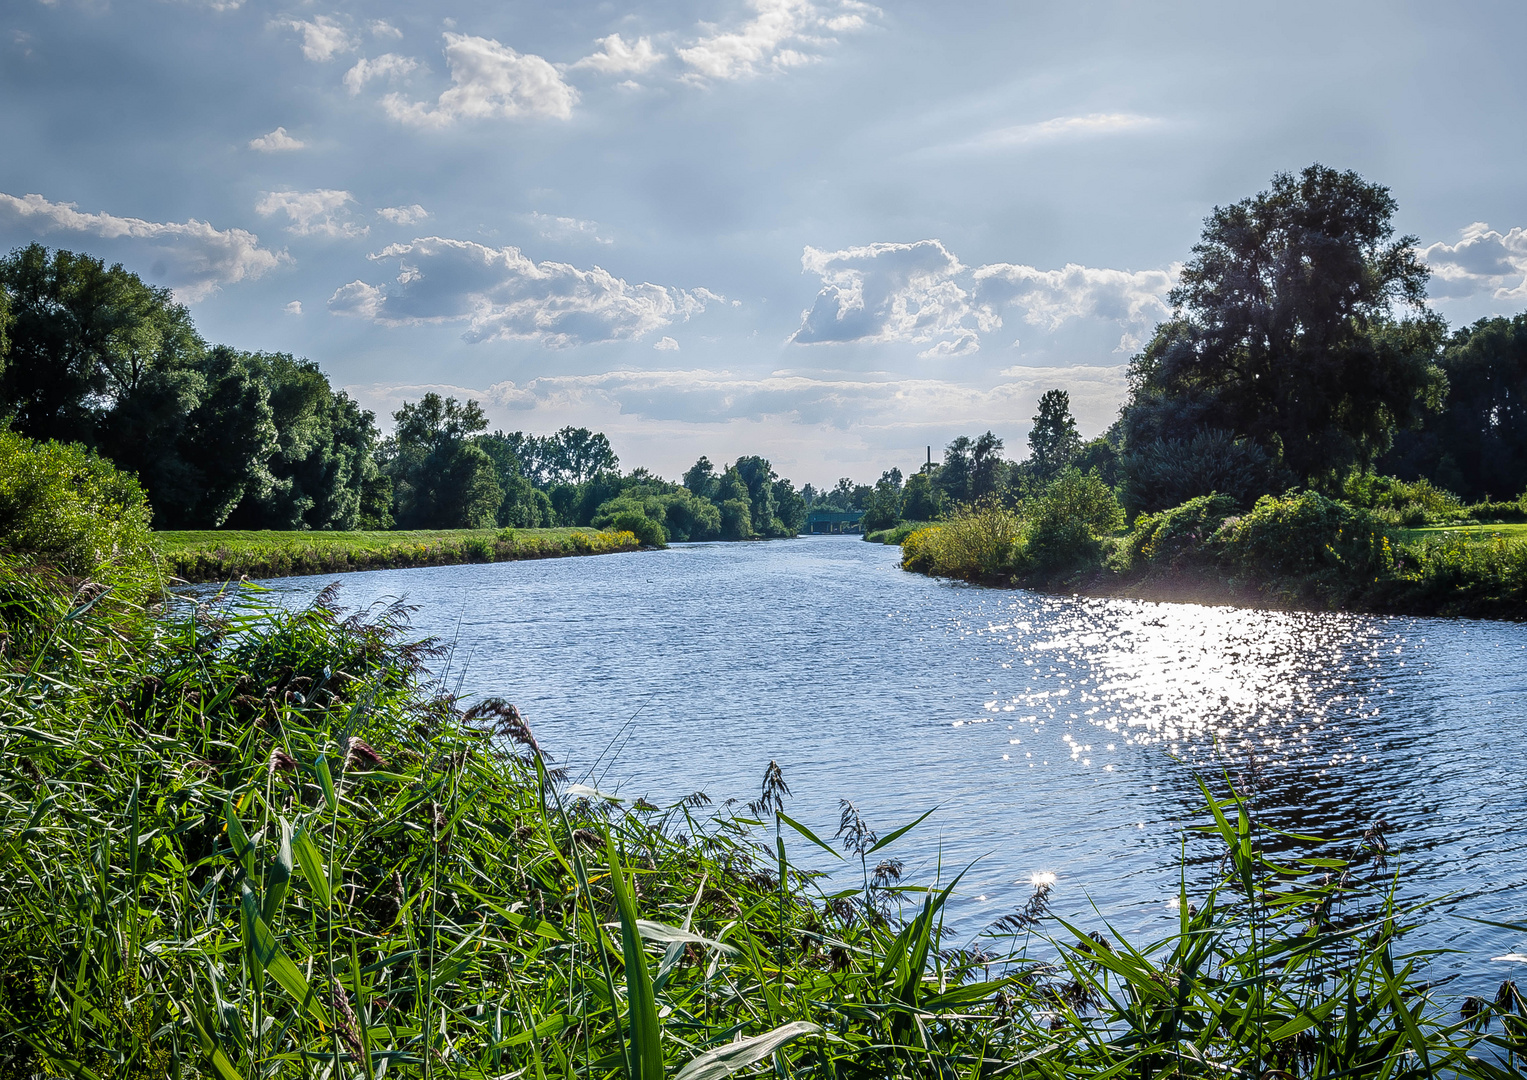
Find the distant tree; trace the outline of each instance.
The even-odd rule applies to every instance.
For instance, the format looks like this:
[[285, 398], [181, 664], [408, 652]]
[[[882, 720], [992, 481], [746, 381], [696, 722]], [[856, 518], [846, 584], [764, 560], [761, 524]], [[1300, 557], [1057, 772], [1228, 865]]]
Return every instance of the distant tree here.
[[807, 511], [807, 505], [801, 494], [796, 491], [791, 481], [780, 477], [773, 483], [773, 492], [777, 518], [781, 525], [783, 534], [789, 536], [798, 535], [804, 527]]
[[707, 456], [702, 455], [695, 464], [683, 475], [683, 485], [694, 494], [703, 498], [713, 498], [718, 490], [719, 482], [713, 465]]
[[945, 502], [952, 504], [966, 503], [971, 500], [972, 454], [975, 443], [970, 437], [961, 435], [951, 441], [946, 448], [943, 462], [934, 481]]
[[752, 531], [757, 535], [766, 537], [787, 535], [787, 530], [779, 518], [774, 496], [774, 485], [778, 477], [768, 460], [755, 455], [739, 457], [731, 467], [740, 475], [747, 487]]
[[1041, 396], [1028, 438], [1030, 454], [1029, 463], [1035, 479], [1045, 484], [1072, 462], [1081, 450], [1082, 444], [1069, 403], [1069, 393], [1061, 389], [1051, 389]]
[[972, 500], [979, 500], [995, 494], [1000, 485], [1003, 473], [1003, 463], [1001, 454], [1004, 444], [1002, 440], [989, 430], [976, 439], [972, 447], [970, 474], [970, 495]]
[[717, 501], [721, 517], [721, 537], [728, 540], [745, 540], [755, 537], [755, 530], [751, 512], [751, 501], [748, 486], [738, 468], [734, 465], [727, 469], [720, 479]]
[[1162, 439], [1188, 440], [1207, 427], [1259, 442], [1303, 479], [1329, 479], [1386, 451], [1395, 429], [1414, 426], [1441, 401], [1445, 381], [1434, 362], [1445, 327], [1424, 305], [1428, 271], [1414, 251], [1415, 237], [1393, 238], [1394, 201], [1385, 187], [1365, 182], [1358, 174], [1312, 165], [1298, 175], [1278, 174], [1269, 190], [1228, 207], [1215, 208], [1171, 298], [1177, 312], [1131, 366], [1131, 400], [1126, 413], [1128, 450]]
[[568, 426], [557, 432], [557, 467], [562, 481], [575, 484], [582, 483], [602, 473], [614, 471], [619, 466], [619, 459], [614, 453], [606, 436], [586, 428]]
[[904, 481], [902, 472], [897, 466], [883, 472], [876, 486], [878, 488], [880, 484], [885, 484], [889, 485], [891, 489], [899, 493], [902, 490]]
[[866, 505], [862, 526], [866, 533], [893, 527], [901, 521], [902, 495], [899, 470], [891, 470], [884, 474], [874, 487], [873, 492]]
[[394, 515], [400, 528], [481, 528], [493, 526], [503, 497], [492, 458], [469, 438], [487, 427], [487, 420], [476, 400], [462, 403], [430, 392], [416, 404], [406, 403], [394, 414], [395, 431], [384, 443], [382, 457], [384, 468], [394, 480]]
[[479, 435], [473, 440], [488, 456], [494, 464], [496, 478], [504, 495], [495, 516], [498, 526], [522, 528], [539, 528], [552, 526], [555, 516], [550, 500], [544, 491], [537, 488], [523, 473], [520, 461], [514, 449], [516, 445], [524, 446], [523, 442], [517, 443], [501, 430], [491, 434]]
[[1527, 490], [1527, 315], [1482, 319], [1451, 334], [1440, 361], [1450, 385], [1445, 410], [1418, 432], [1404, 432], [1397, 437], [1393, 450], [1380, 462], [1380, 468], [1406, 479], [1426, 478], [1470, 501], [1511, 498]]
[[903, 519], [913, 521], [931, 521], [939, 519], [942, 515], [942, 498], [926, 470], [915, 474], [908, 478], [904, 488], [901, 511]]

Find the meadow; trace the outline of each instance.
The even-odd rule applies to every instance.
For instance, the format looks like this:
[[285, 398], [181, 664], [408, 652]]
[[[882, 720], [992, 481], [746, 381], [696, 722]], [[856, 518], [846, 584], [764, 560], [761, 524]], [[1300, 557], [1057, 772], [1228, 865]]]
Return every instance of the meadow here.
[[641, 544], [633, 533], [579, 528], [511, 529], [367, 531], [241, 531], [235, 530], [167, 531], [154, 533], [152, 542], [170, 575], [192, 582], [221, 581], [246, 577], [278, 577], [360, 570], [520, 560], [636, 550]]

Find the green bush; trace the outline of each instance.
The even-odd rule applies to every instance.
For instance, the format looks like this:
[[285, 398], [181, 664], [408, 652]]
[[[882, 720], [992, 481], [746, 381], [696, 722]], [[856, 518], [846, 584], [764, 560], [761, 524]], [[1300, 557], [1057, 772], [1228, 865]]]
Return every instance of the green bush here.
[[151, 509], [137, 480], [79, 445], [34, 441], [0, 428], [0, 549], [53, 568], [67, 579], [96, 581], [128, 599], [141, 599], [161, 585], [150, 542]]
[[640, 511], [627, 509], [620, 511], [613, 516], [609, 526], [611, 530], [630, 532], [645, 546], [662, 548], [667, 546], [667, 539], [661, 524]]
[[991, 578], [1010, 571], [1023, 536], [1023, 520], [1017, 513], [996, 503], [984, 503], [973, 506], [963, 506], [947, 521], [912, 532], [903, 543], [903, 567], [943, 576], [971, 579]]
[[1357, 586], [1393, 569], [1393, 548], [1382, 523], [1368, 512], [1311, 491], [1259, 498], [1252, 511], [1240, 518], [1225, 521], [1216, 538], [1221, 546], [1221, 558], [1229, 568], [1260, 581], [1308, 579], [1310, 584]]
[[1237, 507], [1234, 498], [1216, 493], [1197, 497], [1177, 507], [1157, 513], [1139, 515], [1116, 560], [1118, 569], [1124, 570], [1152, 565], [1163, 565], [1176, 569], [1212, 561], [1211, 541], [1226, 520], [1236, 513]]
[[1388, 524], [1406, 527], [1446, 524], [1465, 519], [1469, 514], [1458, 498], [1452, 493], [1436, 487], [1426, 478], [1408, 483], [1396, 477], [1354, 472], [1343, 482], [1342, 499], [1352, 506], [1372, 511], [1376, 518]]
[[1113, 491], [1094, 471], [1084, 472], [1073, 467], [1063, 470], [1037, 497], [1025, 503], [1026, 532], [1023, 553], [1024, 559], [1033, 569], [1049, 572], [1074, 569], [1101, 563], [1103, 541], [1123, 526], [1125, 516]]

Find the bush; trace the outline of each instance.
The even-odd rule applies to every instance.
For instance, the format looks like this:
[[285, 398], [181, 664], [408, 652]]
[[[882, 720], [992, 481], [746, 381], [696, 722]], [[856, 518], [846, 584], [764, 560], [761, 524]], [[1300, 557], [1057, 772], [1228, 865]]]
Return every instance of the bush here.
[[0, 548], [30, 561], [48, 565], [68, 579], [89, 580], [109, 586], [127, 599], [140, 599], [161, 585], [150, 541], [151, 510], [138, 480], [75, 443], [37, 442], [0, 429]]
[[1393, 569], [1393, 548], [1381, 522], [1368, 512], [1310, 491], [1260, 498], [1250, 513], [1238, 519], [1227, 519], [1217, 535], [1223, 562], [1230, 568], [1261, 582], [1304, 580], [1322, 590], [1335, 586], [1345, 589], [1370, 582]]
[[1041, 495], [1025, 504], [1027, 526], [1023, 553], [1026, 561], [1035, 569], [1051, 572], [1097, 564], [1101, 561], [1102, 541], [1123, 526], [1124, 514], [1112, 489], [1094, 472], [1083, 472], [1072, 466], [1064, 470], [1046, 487]]
[[1291, 480], [1286, 471], [1261, 445], [1246, 439], [1237, 439], [1229, 432], [1211, 429], [1202, 432], [1187, 441], [1165, 439], [1127, 448], [1123, 460], [1123, 502], [1130, 513], [1155, 512], [1180, 505], [1191, 499], [1216, 492], [1233, 498], [1239, 506], [1248, 506], [1261, 494], [1284, 489]]
[[625, 531], [634, 534], [644, 546], [661, 548], [667, 546], [667, 538], [661, 524], [640, 511], [627, 509], [617, 512], [610, 521], [609, 528], [617, 532]]
[[1350, 505], [1372, 511], [1377, 518], [1388, 524], [1409, 527], [1444, 524], [1460, 521], [1469, 515], [1456, 495], [1435, 486], [1425, 478], [1410, 483], [1395, 477], [1355, 472], [1343, 482], [1342, 497]]
[[1153, 514], [1140, 514], [1117, 559], [1121, 570], [1155, 564], [1178, 569], [1191, 564], [1201, 564], [1212, 561], [1210, 543], [1224, 522], [1237, 511], [1235, 500], [1225, 495], [1211, 494], [1194, 498], [1180, 506]]
[[972, 506], [963, 506], [948, 521], [912, 532], [903, 543], [903, 568], [944, 576], [973, 579], [994, 577], [1009, 571], [1022, 536], [1022, 520], [1018, 514], [996, 503], [985, 503]]

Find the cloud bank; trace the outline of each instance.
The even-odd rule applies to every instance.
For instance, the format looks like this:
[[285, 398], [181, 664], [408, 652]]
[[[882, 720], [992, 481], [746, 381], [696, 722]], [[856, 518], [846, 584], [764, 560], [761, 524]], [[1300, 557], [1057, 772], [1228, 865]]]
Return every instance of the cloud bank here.
[[725, 30], [710, 24], [701, 24], [705, 32], [693, 45], [676, 50], [679, 58], [690, 68], [690, 78], [702, 80], [732, 80], [773, 71], [780, 71], [812, 62], [820, 55], [806, 50], [819, 49], [837, 40], [831, 35], [864, 29], [870, 16], [879, 13], [879, 9], [857, 0], [843, 0], [833, 5], [819, 5], [809, 0], [750, 0], [755, 16], [737, 29]]
[[18, 198], [0, 192], [0, 224], [18, 224], [40, 235], [60, 231], [104, 239], [142, 243], [142, 255], [137, 261], [150, 267], [148, 277], [172, 288], [178, 300], [185, 302], [199, 301], [225, 285], [259, 277], [287, 259], [285, 255], [260, 247], [257, 235], [244, 229], [217, 230], [211, 224], [193, 219], [183, 223], [161, 223], [108, 214], [79, 212], [73, 203], [54, 203], [35, 193]]
[[537, 340], [553, 348], [635, 339], [702, 311], [708, 303], [723, 299], [705, 289], [683, 290], [646, 283], [632, 285], [597, 266], [587, 270], [557, 262], [536, 262], [514, 247], [494, 248], [468, 241], [429, 237], [387, 247], [370, 258], [398, 264], [397, 277], [378, 286], [358, 279], [337, 289], [328, 302], [333, 313], [364, 318], [386, 325], [461, 322], [468, 326], [462, 337], [469, 342], [521, 339]]

